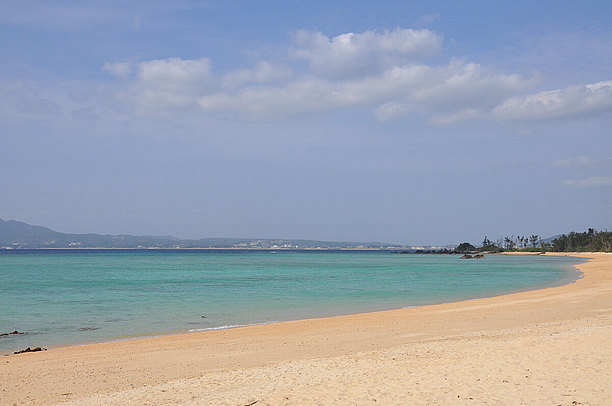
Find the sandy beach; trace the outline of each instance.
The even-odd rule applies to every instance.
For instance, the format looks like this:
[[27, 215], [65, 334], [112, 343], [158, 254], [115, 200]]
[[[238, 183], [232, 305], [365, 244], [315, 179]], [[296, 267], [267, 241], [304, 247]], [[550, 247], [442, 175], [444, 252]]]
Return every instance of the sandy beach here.
[[571, 254], [590, 259], [577, 267], [585, 276], [570, 285], [476, 300], [381, 312], [296, 321], [232, 329], [52, 349], [42, 352], [0, 357], [0, 405], [70, 404], [77, 405], [289, 405], [329, 404], [346, 405], [393, 404], [429, 405], [442, 404], [513, 405], [612, 405], [612, 254]]

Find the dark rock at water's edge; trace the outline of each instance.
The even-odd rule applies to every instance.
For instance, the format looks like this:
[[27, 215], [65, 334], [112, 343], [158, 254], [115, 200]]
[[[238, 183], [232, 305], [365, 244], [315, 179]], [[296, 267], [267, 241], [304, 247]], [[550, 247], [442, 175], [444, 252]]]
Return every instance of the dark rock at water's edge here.
[[482, 254], [478, 254], [472, 255], [468, 254], [464, 254], [460, 259], [480, 259], [484, 258], [484, 255]]
[[24, 332], [20, 332], [16, 330], [8, 333], [2, 333], [1, 332], [0, 337], [14, 335], [18, 335], [25, 334]]
[[429, 250], [416, 250], [415, 253], [418, 254], [451, 254], [455, 252], [445, 248], [444, 249], [440, 249], [436, 250], [435, 249]]
[[32, 348], [28, 347], [26, 349], [15, 351], [14, 354], [20, 354], [24, 353], [33, 352], [45, 351], [48, 349], [40, 347], [36, 347]]

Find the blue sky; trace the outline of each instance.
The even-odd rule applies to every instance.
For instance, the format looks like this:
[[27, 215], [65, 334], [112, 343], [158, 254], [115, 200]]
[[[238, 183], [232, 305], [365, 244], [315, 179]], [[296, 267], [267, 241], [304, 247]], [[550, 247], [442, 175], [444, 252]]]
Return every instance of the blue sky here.
[[443, 244], [536, 233], [545, 236], [589, 227], [612, 229], [612, 6], [606, 1], [564, 2], [450, 2], [146, 1], [0, 1], [0, 217], [49, 226], [59, 231], [175, 235], [179, 237], [231, 237], [371, 240], [412, 244]]

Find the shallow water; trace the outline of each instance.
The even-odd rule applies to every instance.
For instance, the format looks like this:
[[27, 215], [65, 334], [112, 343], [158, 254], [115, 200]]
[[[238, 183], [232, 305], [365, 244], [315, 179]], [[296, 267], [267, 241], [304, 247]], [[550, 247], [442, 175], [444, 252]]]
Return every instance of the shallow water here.
[[102, 341], [126, 337], [222, 328], [243, 325], [416, 306], [489, 296], [568, 283], [580, 276], [572, 267], [584, 260], [564, 257], [512, 256], [489, 256], [480, 260], [462, 260], [457, 256], [444, 255], [392, 254], [388, 252], [320, 251], [311, 252], [229, 251], [183, 252], [151, 251], [83, 252], [4, 252], [0, 256], [0, 334], [16, 330], [27, 334], [0, 337], [0, 354], [25, 347], [60, 345]]

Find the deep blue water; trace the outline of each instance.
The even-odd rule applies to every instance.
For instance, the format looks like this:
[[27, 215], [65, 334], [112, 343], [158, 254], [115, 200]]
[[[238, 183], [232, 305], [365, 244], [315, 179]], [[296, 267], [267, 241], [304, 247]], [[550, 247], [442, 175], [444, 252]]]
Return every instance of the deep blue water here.
[[27, 332], [23, 335], [0, 337], [0, 354], [29, 346], [51, 346], [110, 340], [119, 338], [206, 329], [416, 306], [489, 296], [573, 282], [580, 275], [572, 268], [582, 260], [567, 257], [489, 256], [481, 260], [460, 260], [459, 256], [443, 255], [394, 254], [377, 251], [356, 252], [352, 251], [205, 251], [116, 251], [33, 251], [0, 253], [0, 334], [15, 330]]

